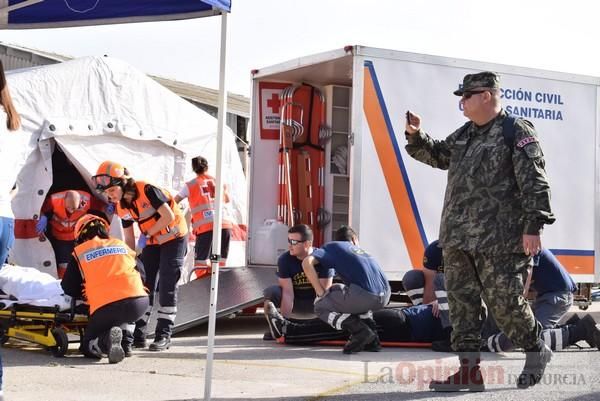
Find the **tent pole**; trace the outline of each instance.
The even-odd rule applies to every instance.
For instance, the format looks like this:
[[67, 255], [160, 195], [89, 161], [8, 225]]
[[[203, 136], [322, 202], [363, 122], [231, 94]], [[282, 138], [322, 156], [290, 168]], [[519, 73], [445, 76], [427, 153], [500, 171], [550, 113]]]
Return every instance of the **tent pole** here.
[[213, 359], [213, 354], [216, 320], [216, 316], [218, 292], [219, 268], [221, 241], [222, 213], [223, 206], [222, 201], [224, 189], [222, 175], [224, 126], [227, 112], [227, 95], [225, 82], [226, 62], [227, 30], [227, 13], [222, 11], [221, 16], [220, 72], [219, 73], [219, 92], [218, 115], [217, 138], [216, 180], [215, 211], [213, 225], [212, 251], [211, 254], [211, 282], [209, 316], [209, 325], [208, 329], [206, 361], [204, 395], [204, 401], [210, 401], [211, 397]]

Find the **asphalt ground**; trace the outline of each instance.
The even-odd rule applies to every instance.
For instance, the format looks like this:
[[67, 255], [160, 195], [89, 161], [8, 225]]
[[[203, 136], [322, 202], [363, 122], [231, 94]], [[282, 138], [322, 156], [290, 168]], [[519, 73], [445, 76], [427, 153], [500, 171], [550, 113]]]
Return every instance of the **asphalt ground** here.
[[[215, 344], [212, 387], [212, 400], [361, 400], [457, 400], [600, 400], [600, 352], [582, 343], [582, 349], [575, 348], [555, 353], [540, 384], [528, 390], [516, 390], [515, 379], [525, 362], [523, 353], [483, 354], [482, 370], [486, 376], [487, 391], [483, 393], [432, 393], [426, 388], [430, 378], [443, 376], [445, 371], [456, 368], [458, 359], [453, 354], [433, 352], [427, 349], [386, 348], [381, 352], [344, 355], [338, 347], [305, 347], [281, 345], [271, 341], [263, 341], [262, 336], [267, 327], [262, 315], [219, 319]], [[170, 401], [201, 400], [204, 395], [206, 342], [207, 324], [174, 336], [171, 348], [165, 352], [136, 351], [133, 356], [116, 365], [109, 365], [106, 360], [94, 362], [77, 355], [77, 344], [72, 344], [66, 358], [56, 358], [41, 348], [12, 340], [1, 349], [4, 366], [4, 392], [6, 401], [31, 401], [36, 400], [75, 401], [88, 400], [143, 401], [166, 400]], [[595, 302], [588, 311], [600, 322], [600, 303]]]

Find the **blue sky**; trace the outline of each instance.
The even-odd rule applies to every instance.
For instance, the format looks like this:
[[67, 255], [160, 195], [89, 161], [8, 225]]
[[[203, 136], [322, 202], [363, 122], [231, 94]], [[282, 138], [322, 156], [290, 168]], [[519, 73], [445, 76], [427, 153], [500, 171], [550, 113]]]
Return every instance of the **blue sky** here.
[[[248, 96], [250, 92], [250, 70], [282, 62], [293, 58], [356, 44], [413, 52], [486, 61], [589, 75], [600, 76], [600, 53], [596, 49], [600, 38], [599, 7], [594, 1], [520, 0], [489, 1], [481, 0], [368, 0], [233, 0], [233, 9], [229, 19], [228, 90]], [[44, 30], [0, 31], [0, 41], [73, 56], [107, 55], [125, 60], [145, 72], [216, 88], [218, 84], [218, 59], [219, 17], [197, 20]]]

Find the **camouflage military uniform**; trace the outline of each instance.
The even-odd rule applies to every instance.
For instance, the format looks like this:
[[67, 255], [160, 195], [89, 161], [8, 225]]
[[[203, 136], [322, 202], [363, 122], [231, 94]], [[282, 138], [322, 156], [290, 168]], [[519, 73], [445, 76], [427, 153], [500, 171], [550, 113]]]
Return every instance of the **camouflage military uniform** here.
[[437, 168], [449, 171], [440, 231], [440, 243], [443, 248], [448, 298], [453, 329], [453, 349], [460, 351], [479, 351], [481, 322], [479, 317], [482, 297], [493, 314], [500, 327], [516, 345], [528, 349], [536, 343], [540, 333], [531, 310], [523, 295], [523, 276], [532, 259], [523, 253], [522, 234], [540, 235], [544, 224], [550, 224], [555, 220], [550, 208], [550, 192], [544, 167], [544, 158], [532, 125], [523, 120], [517, 120], [514, 144], [511, 148], [505, 143], [502, 126], [506, 113], [502, 110], [497, 117], [480, 128], [470, 122], [440, 142], [421, 131], [407, 137], [406, 151], [414, 158]]

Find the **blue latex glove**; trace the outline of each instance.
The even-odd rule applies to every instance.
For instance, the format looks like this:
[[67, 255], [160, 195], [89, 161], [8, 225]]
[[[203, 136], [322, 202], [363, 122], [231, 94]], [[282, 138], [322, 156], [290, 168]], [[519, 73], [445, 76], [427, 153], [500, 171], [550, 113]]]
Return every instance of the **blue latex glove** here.
[[107, 215], [111, 215], [114, 214], [116, 208], [114, 203], [108, 203], [105, 210]]
[[142, 234], [140, 234], [137, 244], [136, 248], [140, 250], [141, 250], [145, 248], [147, 239], [146, 235]]
[[36, 232], [39, 236], [40, 235], [46, 231], [48, 220], [47, 216], [43, 215], [42, 215], [36, 224]]

